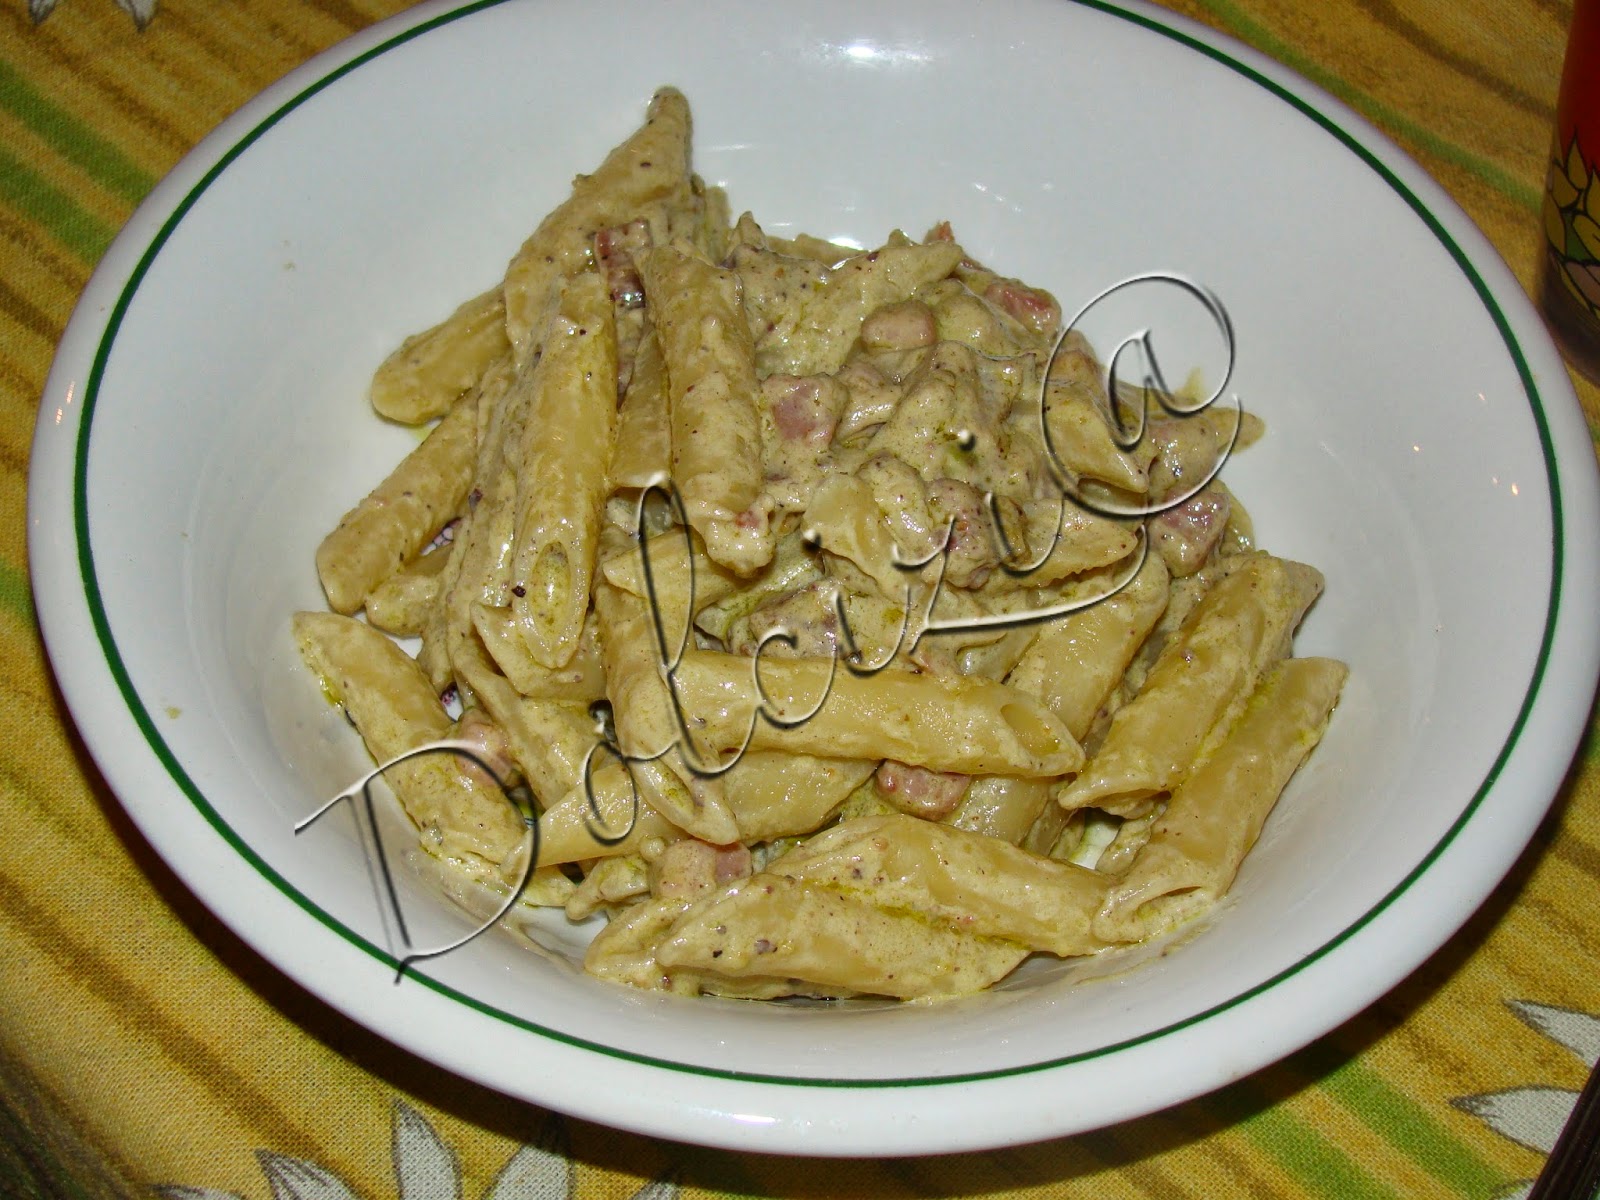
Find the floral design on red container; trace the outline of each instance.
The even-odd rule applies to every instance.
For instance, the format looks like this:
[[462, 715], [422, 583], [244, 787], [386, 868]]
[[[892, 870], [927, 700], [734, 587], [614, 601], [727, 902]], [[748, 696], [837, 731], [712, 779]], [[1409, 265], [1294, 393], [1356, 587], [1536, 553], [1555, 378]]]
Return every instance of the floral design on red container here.
[[1547, 179], [1543, 213], [1545, 232], [1552, 254], [1558, 260], [1559, 276], [1573, 297], [1582, 304], [1596, 321], [1600, 323], [1600, 171], [1574, 136], [1563, 151], [1553, 152]]
[[1600, 0], [1576, 0], [1570, 27], [1542, 214], [1547, 251], [1542, 283], [1542, 300], [1549, 325], [1574, 366], [1600, 382]]

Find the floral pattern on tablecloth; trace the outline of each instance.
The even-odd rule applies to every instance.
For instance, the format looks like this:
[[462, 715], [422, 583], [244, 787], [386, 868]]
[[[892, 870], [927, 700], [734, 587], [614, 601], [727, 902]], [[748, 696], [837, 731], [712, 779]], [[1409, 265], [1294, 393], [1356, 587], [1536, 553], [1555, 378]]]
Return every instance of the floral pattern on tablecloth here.
[[[154, 16], [158, 5], [158, 0], [115, 0], [116, 5], [129, 14], [142, 30]], [[28, 0], [29, 14], [36, 23], [42, 21], [56, 9], [59, 0]]]
[[[1455, 1099], [1455, 1106], [1478, 1117], [1498, 1133], [1523, 1146], [1548, 1156], [1576, 1103], [1578, 1091], [1539, 1083]], [[1508, 1001], [1508, 1007], [1530, 1026], [1573, 1053], [1588, 1070], [1600, 1060], [1600, 1015], [1523, 1000]], [[1533, 1181], [1520, 1182], [1502, 1195], [1504, 1200], [1525, 1200]]]
[[[366, 1196], [317, 1163], [262, 1149], [255, 1153], [275, 1200], [388, 1200], [391, 1195], [400, 1200], [463, 1200], [464, 1190], [459, 1161], [425, 1116], [399, 1100], [394, 1105], [392, 1152], [394, 1191]], [[577, 1200], [577, 1176], [564, 1120], [552, 1115], [537, 1143], [522, 1146], [509, 1159], [480, 1200]], [[154, 1189], [163, 1200], [240, 1200], [235, 1193], [200, 1186], [165, 1184]], [[679, 1187], [671, 1177], [660, 1177], [637, 1189], [629, 1200], [678, 1200]]]

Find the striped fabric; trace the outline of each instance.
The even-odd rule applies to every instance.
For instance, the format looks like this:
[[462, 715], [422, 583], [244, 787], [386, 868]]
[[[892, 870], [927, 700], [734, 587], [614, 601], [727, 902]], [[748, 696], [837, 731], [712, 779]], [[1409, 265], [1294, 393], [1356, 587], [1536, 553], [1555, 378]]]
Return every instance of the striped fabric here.
[[[201, 909], [141, 842], [81, 750], [42, 656], [26, 574], [26, 473], [34, 413], [55, 344], [94, 264], [139, 199], [200, 137], [267, 83], [344, 36], [405, 6], [398, 0], [164, 0], [144, 29], [114, 0], [60, 0], [36, 23], [27, 0], [0, 0], [0, 682], [0, 787], [7, 833], [0, 845], [0, 1193], [24, 1197], [170, 1196], [409, 1197], [933, 1196], [1145, 1198], [1203, 1197], [1474, 1198], [1514, 1195], [1532, 1177], [1600, 1046], [1600, 751], [1592, 730], [1561, 800], [1533, 845], [1483, 911], [1413, 977], [1358, 1018], [1280, 1065], [1174, 1110], [1083, 1136], [987, 1155], [841, 1164], [695, 1150], [561, 1119], [440, 1074], [334, 1014], [266, 966]], [[1530, 287], [1541, 239], [1540, 201], [1569, 0], [1179, 0], [1181, 11], [1252, 44], [1323, 85], [1390, 133], [1451, 191]], [[1579, 382], [1591, 430], [1600, 431], [1600, 390]]]

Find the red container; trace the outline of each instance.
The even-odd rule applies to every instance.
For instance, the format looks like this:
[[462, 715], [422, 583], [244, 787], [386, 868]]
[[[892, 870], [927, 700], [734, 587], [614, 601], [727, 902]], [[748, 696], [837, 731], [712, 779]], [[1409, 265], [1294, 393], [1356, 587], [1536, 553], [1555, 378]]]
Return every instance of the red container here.
[[1541, 300], [1549, 325], [1574, 368], [1600, 383], [1600, 0], [1576, 0], [1570, 29], [1543, 207], [1543, 221], [1547, 251], [1541, 283]]

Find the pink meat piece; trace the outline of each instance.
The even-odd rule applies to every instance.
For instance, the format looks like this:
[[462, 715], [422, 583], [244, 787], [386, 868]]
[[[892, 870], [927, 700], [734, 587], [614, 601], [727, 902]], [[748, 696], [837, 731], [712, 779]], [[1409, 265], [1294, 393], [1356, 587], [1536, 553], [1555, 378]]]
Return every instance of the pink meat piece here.
[[647, 222], [641, 218], [627, 224], [600, 230], [594, 236], [594, 251], [597, 264], [605, 281], [613, 303], [625, 308], [635, 308], [643, 305], [645, 299], [643, 285], [633, 256], [651, 247], [652, 240]]
[[494, 779], [485, 778], [485, 773], [477, 764], [457, 755], [466, 774], [486, 785], [501, 786], [508, 784], [517, 769], [506, 735], [500, 726], [478, 708], [471, 708], [464, 712], [452, 734], [452, 739], [470, 745], [476, 758], [493, 773]]
[[1061, 320], [1060, 306], [1047, 292], [1007, 279], [997, 279], [985, 289], [984, 298], [1032, 330], [1052, 336], [1058, 328]]
[[762, 385], [769, 401], [774, 423], [781, 437], [789, 441], [800, 441], [819, 446], [827, 444], [832, 438], [838, 419], [824, 399], [823, 384], [818, 377], [771, 376]]
[[691, 837], [669, 844], [651, 865], [652, 893], [659, 898], [693, 898], [753, 874], [753, 862], [749, 849], [741, 843], [721, 847]]
[[1194, 574], [1209, 558], [1224, 534], [1231, 511], [1229, 494], [1219, 488], [1207, 487], [1180, 504], [1161, 512], [1150, 520], [1148, 527], [1152, 547], [1160, 554], [1172, 575], [1182, 577]]
[[967, 775], [941, 772], [886, 759], [879, 767], [876, 774], [876, 784], [879, 791], [888, 802], [903, 812], [926, 819], [938, 820], [956, 811], [971, 779]]

